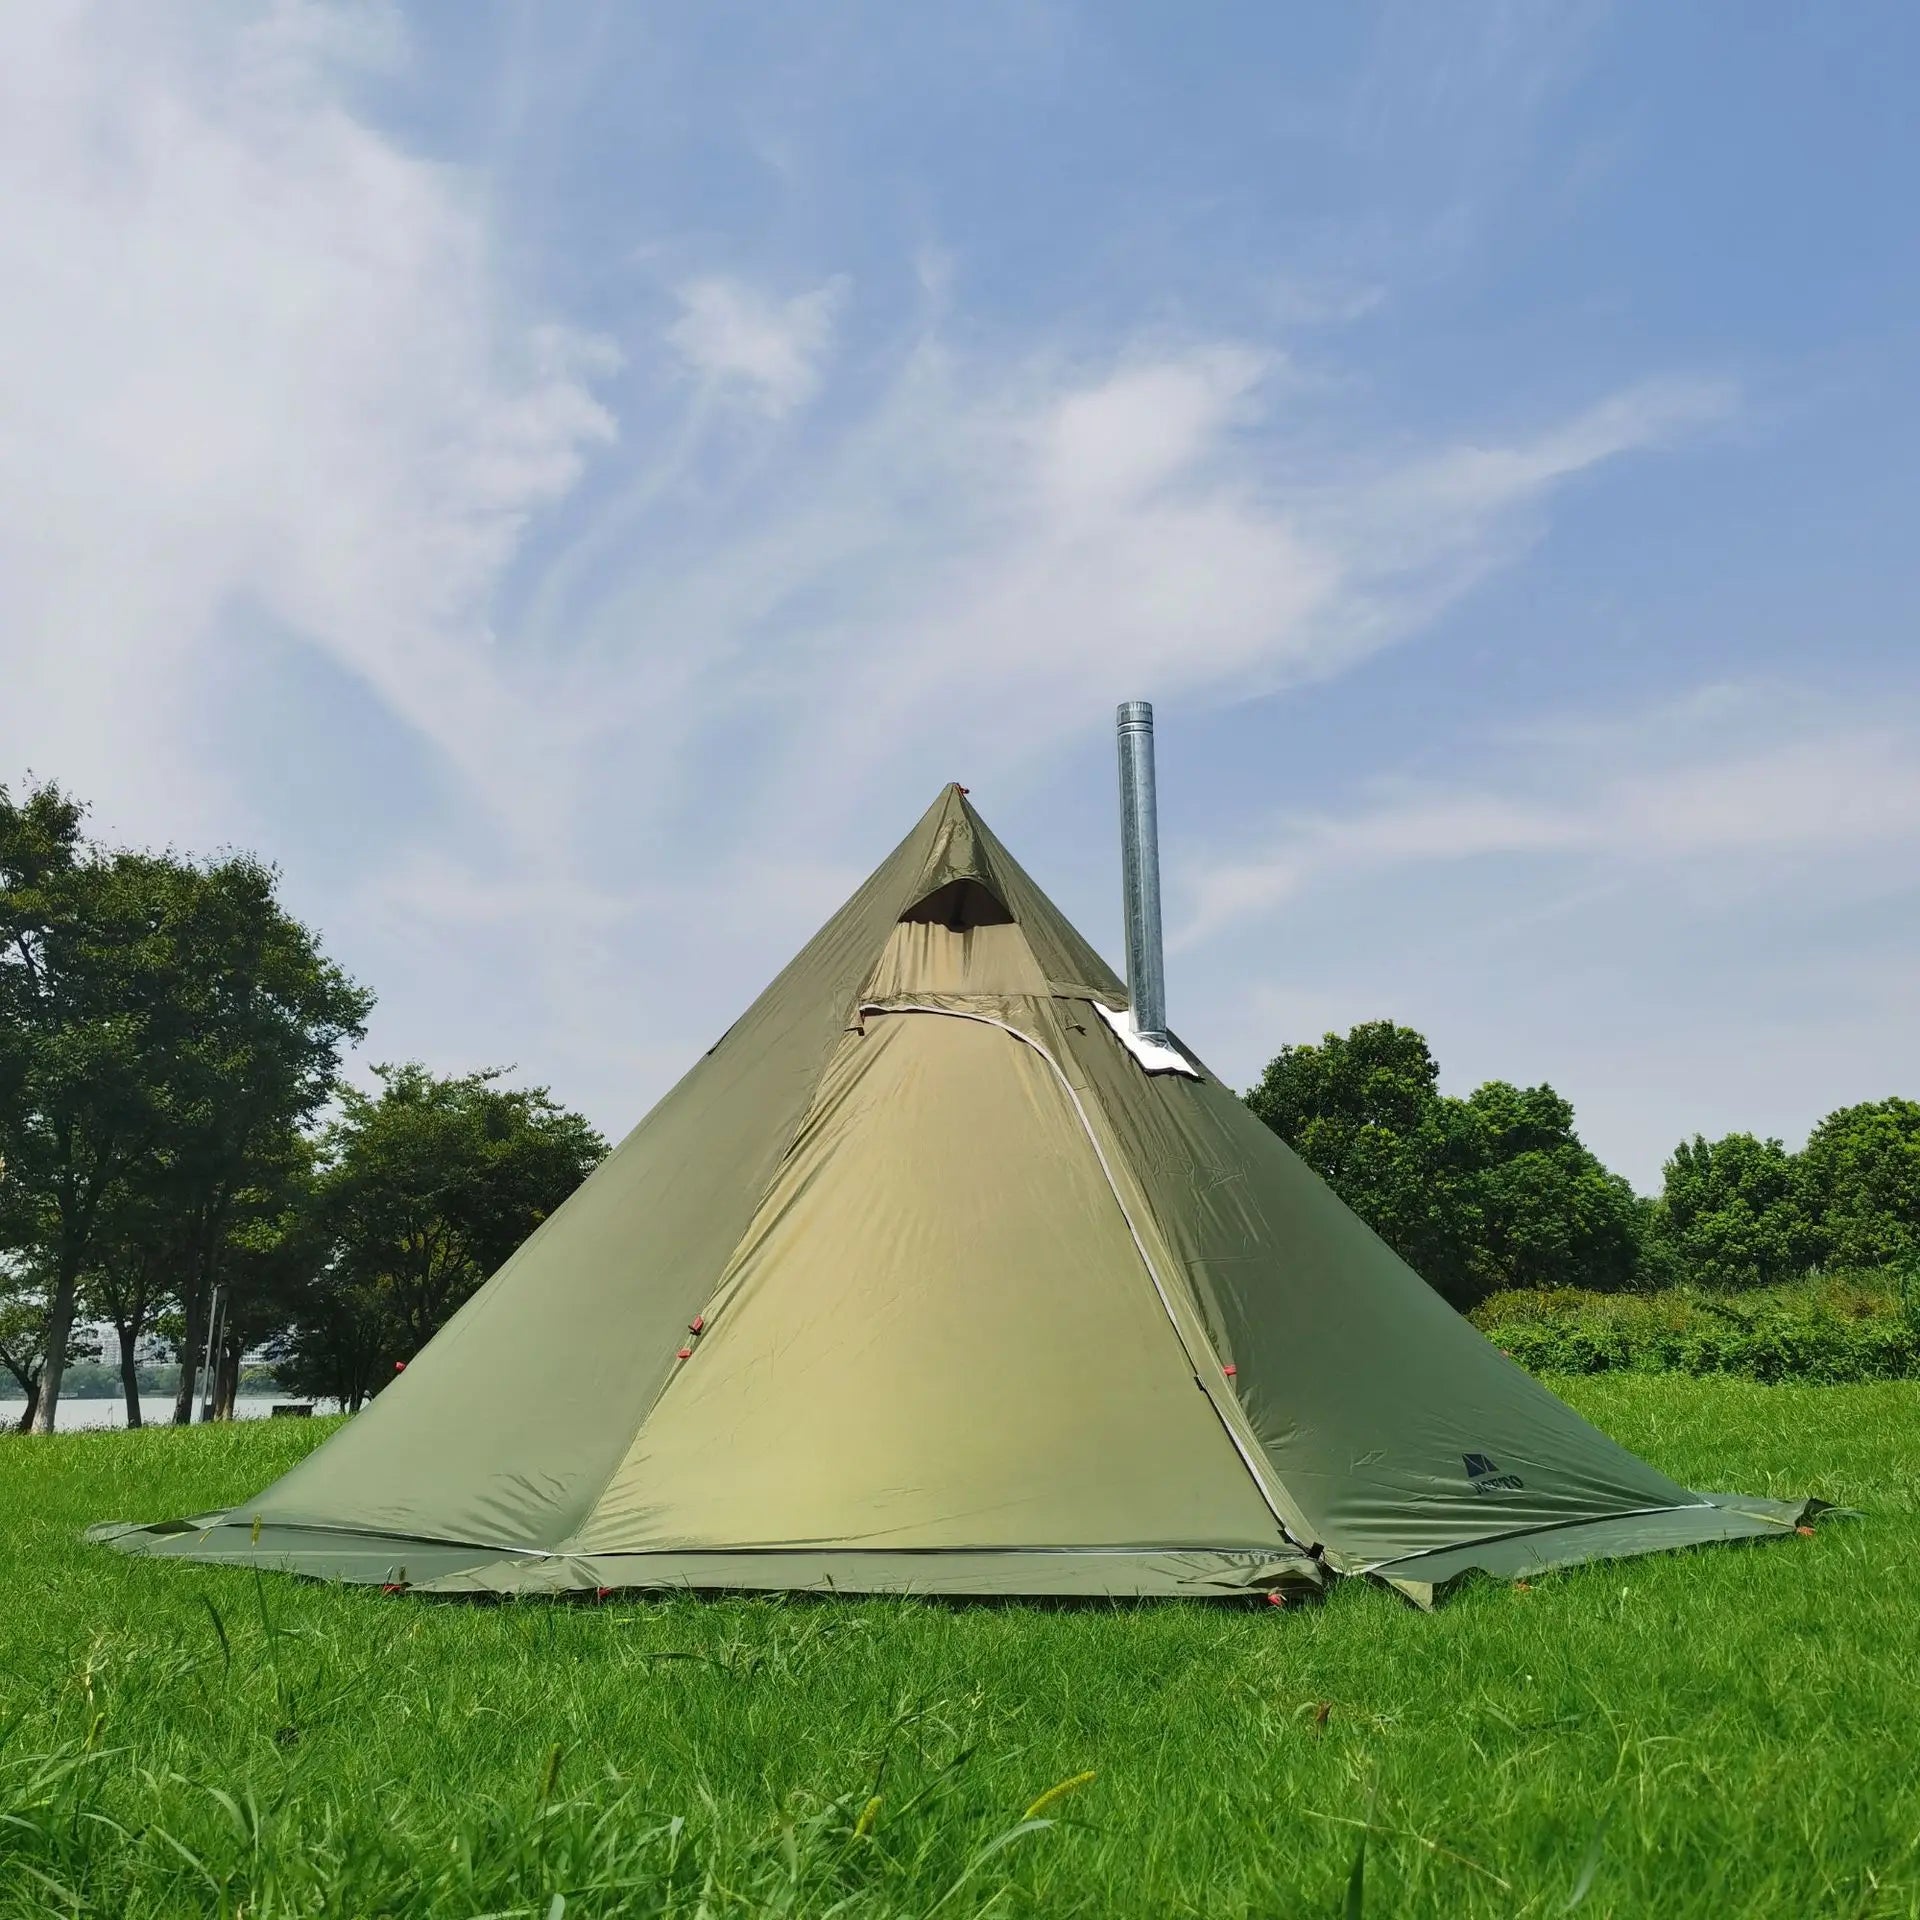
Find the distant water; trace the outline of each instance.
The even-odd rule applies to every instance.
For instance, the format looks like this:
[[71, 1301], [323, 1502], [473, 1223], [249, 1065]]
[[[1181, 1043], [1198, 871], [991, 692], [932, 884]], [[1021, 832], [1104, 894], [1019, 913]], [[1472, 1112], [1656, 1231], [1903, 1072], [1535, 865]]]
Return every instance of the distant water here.
[[[123, 1398], [63, 1398], [56, 1409], [56, 1431], [125, 1428], [126, 1412]], [[246, 1395], [235, 1398], [235, 1418], [246, 1419], [267, 1417], [273, 1404], [295, 1400], [297, 1396]], [[170, 1425], [174, 1401], [172, 1395], [141, 1397], [142, 1419], [149, 1426]], [[0, 1400], [0, 1433], [9, 1432], [18, 1424], [27, 1404], [22, 1399]], [[315, 1402], [315, 1413], [333, 1412], [331, 1402]], [[195, 1417], [197, 1422], [200, 1405], [196, 1400]]]

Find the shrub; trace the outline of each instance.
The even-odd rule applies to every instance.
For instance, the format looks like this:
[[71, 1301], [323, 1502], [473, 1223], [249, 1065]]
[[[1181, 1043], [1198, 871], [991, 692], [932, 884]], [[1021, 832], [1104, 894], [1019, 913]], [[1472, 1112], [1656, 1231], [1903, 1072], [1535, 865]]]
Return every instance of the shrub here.
[[1729, 1294], [1685, 1286], [1632, 1296], [1572, 1289], [1513, 1290], [1492, 1296], [1470, 1315], [1475, 1324], [1524, 1367], [1537, 1372], [1667, 1372], [1830, 1383], [1920, 1377], [1920, 1282], [1884, 1271], [1823, 1274], [1793, 1283]]

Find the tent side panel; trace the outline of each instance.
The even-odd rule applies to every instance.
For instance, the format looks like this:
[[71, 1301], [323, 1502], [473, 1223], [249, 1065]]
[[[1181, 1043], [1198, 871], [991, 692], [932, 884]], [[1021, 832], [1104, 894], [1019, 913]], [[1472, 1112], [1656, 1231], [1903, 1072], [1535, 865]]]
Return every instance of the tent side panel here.
[[712, 1548], [1280, 1547], [1282, 1536], [1195, 1381], [1070, 1101], [1045, 1058], [1000, 1027], [936, 1014], [871, 1014], [865, 1035], [850, 1033], [796, 1144], [705, 1317], [708, 1326], [570, 1550], [589, 1555]]
[[363, 1413], [245, 1510], [268, 1519], [525, 1547], [552, 1546], [588, 1512], [675, 1365], [675, 1353], [773, 1178], [917, 874], [942, 802], [671, 1093]]
[[1690, 1503], [1695, 1497], [1593, 1428], [1490, 1343], [1431, 1289], [1220, 1082], [1143, 1074], [1109, 1032], [1087, 1021], [1068, 1041], [1190, 1291], [1283, 1491], [1291, 1525], [1296, 1510], [1335, 1563], [1351, 1565], [1521, 1529]]
[[877, 1002], [939, 995], [1029, 997], [1047, 993], [1047, 982], [1019, 925], [1011, 923], [974, 926], [958, 931], [933, 923], [905, 920], [894, 928], [879, 962], [865, 986], [862, 998]]

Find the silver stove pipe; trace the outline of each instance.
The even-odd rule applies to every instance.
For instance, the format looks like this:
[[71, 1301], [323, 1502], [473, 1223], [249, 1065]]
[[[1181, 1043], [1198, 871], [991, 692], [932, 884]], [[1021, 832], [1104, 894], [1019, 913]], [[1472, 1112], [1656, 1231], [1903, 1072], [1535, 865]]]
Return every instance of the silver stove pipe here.
[[1119, 705], [1117, 716], [1127, 973], [1135, 1030], [1144, 1037], [1163, 1043], [1167, 1042], [1164, 967], [1157, 830], [1152, 706], [1147, 701], [1126, 701]]

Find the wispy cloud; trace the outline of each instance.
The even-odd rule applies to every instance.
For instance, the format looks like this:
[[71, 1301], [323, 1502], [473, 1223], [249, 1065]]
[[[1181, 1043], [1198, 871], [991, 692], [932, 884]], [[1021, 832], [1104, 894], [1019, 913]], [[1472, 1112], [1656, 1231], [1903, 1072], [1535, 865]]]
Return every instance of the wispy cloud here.
[[478, 184], [408, 152], [351, 108], [357, 78], [404, 57], [405, 35], [392, 8], [277, 7], [233, 34], [230, 16], [55, 7], [11, 14], [0, 69], [0, 172], [31, 185], [0, 213], [0, 606], [10, 698], [0, 704], [0, 761], [59, 771], [126, 831], [204, 833], [233, 813], [191, 748], [206, 684], [220, 676], [219, 637], [240, 613], [322, 650], [477, 783], [521, 725], [519, 703], [488, 657], [492, 593], [530, 515], [565, 494], [614, 423], [591, 389], [615, 358], [608, 343], [524, 312], [498, 272]]
[[1743, 877], [1752, 887], [1779, 887], [1785, 871], [1813, 858], [1827, 864], [1861, 856], [1879, 863], [1891, 849], [1920, 847], [1920, 753], [1913, 729], [1882, 714], [1825, 711], [1819, 698], [1783, 689], [1720, 689], [1617, 721], [1518, 735], [1494, 750], [1496, 765], [1469, 783], [1380, 782], [1368, 799], [1341, 813], [1289, 817], [1271, 823], [1256, 845], [1206, 859], [1193, 870], [1175, 945], [1190, 949], [1283, 906], [1323, 883], [1506, 857], [1555, 857], [1569, 890], [1590, 884], [1596, 870], [1709, 863], [1721, 882]]
[[1277, 277], [1268, 288], [1266, 304], [1276, 322], [1284, 328], [1330, 327], [1350, 323], [1373, 313], [1385, 304], [1389, 291], [1383, 283], [1333, 274], [1309, 275], [1290, 274]]
[[762, 739], [769, 776], [829, 817], [922, 763], [936, 740], [978, 770], [1015, 766], [1043, 746], [1100, 723], [1106, 701], [1146, 684], [1168, 699], [1231, 700], [1333, 672], [1412, 633], [1530, 542], [1557, 487], [1620, 456], [1670, 443], [1729, 412], [1736, 396], [1717, 380], [1674, 380], [1629, 388], [1531, 433], [1409, 448], [1335, 444], [1341, 428], [1271, 343], [1149, 339], [1108, 354], [962, 352], [951, 323], [922, 332], [883, 379], [869, 366], [859, 395], [826, 392], [806, 435], [765, 447], [737, 473], [711, 459], [702, 473], [702, 508], [656, 500], [650, 518], [623, 521], [618, 563], [578, 609], [593, 696], [568, 696], [614, 733], [631, 728], [642, 699], [656, 751], [686, 757], [710, 731]]
[[1449, 745], [1450, 771], [1419, 779], [1371, 777], [1339, 807], [1271, 818], [1224, 845], [1173, 847], [1175, 961], [1188, 1034], [1217, 1069], [1245, 1084], [1281, 1044], [1384, 1015], [1415, 1024], [1432, 1039], [1448, 1084], [1463, 1091], [1484, 1078], [1548, 1079], [1577, 1102], [1583, 1134], [1608, 1162], [1651, 1190], [1673, 1142], [1696, 1131], [1757, 1130], [1796, 1142], [1832, 1106], [1891, 1093], [1905, 1083], [1920, 1035], [1910, 985], [1920, 833], [1920, 690], [1909, 676], [1866, 690], [1777, 681], [1725, 683], [1597, 717], [1502, 727]]
[[[1371, 449], [1307, 391], [1276, 342], [1185, 332], [1097, 350], [1063, 332], [997, 343], [944, 302], [911, 339], [837, 371], [830, 351], [852, 289], [836, 277], [796, 292], [718, 273], [684, 281], [665, 336], [624, 341], [626, 354], [692, 375], [682, 417], [648, 423], [658, 474], [573, 524], [565, 553], [533, 567], [523, 605], [550, 610], [526, 629], [501, 620], [497, 589], [537, 517], [564, 498], [617, 425], [598, 396], [620, 359], [610, 342], [529, 311], [501, 276], [480, 183], [413, 155], [354, 108], [354, 74], [406, 57], [396, 13], [278, 9], [238, 39], [191, 15], [145, 18], [137, 33], [84, 10], [28, 15], [0, 78], [0, 160], [40, 186], [0, 214], [0, 271], [16, 293], [0, 312], [0, 598], [18, 687], [0, 754], [55, 766], [117, 813], [172, 794], [164, 829], [196, 833], [218, 813], [187, 712], [239, 608], [315, 647], [370, 688], [504, 824], [507, 859], [551, 875], [585, 860], [595, 815], [664, 822], [721, 735], [826, 820], [922, 765], [934, 740], [989, 770], [1085, 727], [1117, 689], [1225, 700], [1326, 673], [1405, 636], [1525, 546], [1553, 489], [1578, 473], [1691, 430], [1732, 403], [1713, 381], [1635, 386], [1530, 433]], [[749, 456], [701, 426], [712, 397], [736, 400], [763, 419]], [[643, 767], [625, 747], [644, 714], [650, 747]]]
[[668, 343], [697, 377], [724, 393], [735, 394], [777, 418], [805, 403], [818, 389], [821, 367], [846, 290], [844, 281], [834, 278], [808, 291], [780, 300], [737, 278], [714, 276], [690, 280], [677, 290], [681, 313], [667, 330]]

